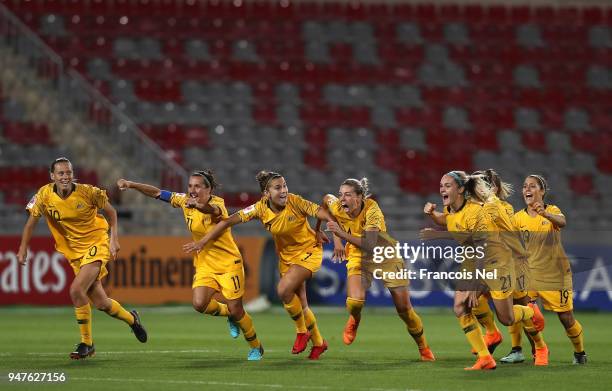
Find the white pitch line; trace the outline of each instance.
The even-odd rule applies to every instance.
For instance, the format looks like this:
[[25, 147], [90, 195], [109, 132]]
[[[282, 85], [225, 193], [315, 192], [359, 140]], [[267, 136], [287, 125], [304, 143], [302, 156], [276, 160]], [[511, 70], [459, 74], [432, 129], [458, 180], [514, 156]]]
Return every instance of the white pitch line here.
[[[101, 354], [105, 355], [124, 354], [154, 354], [193, 353], [217, 353], [221, 352], [217, 350], [203, 349], [198, 350], [157, 350], [123, 351], [96, 351], [96, 356]], [[66, 354], [66, 352], [31, 352], [27, 355], [43, 356], [62, 355]], [[12, 355], [12, 353], [6, 353], [6, 355]]]
[[[335, 387], [325, 386], [295, 385], [277, 384], [240, 383], [236, 382], [199, 381], [197, 380], [165, 380], [125, 378], [100, 378], [78, 377], [69, 377], [68, 381], [74, 380], [81, 381], [96, 381], [119, 382], [147, 383], [170, 384], [199, 385], [224, 386], [239, 387], [255, 387], [268, 388], [291, 389], [322, 390], [331, 390]], [[381, 391], [420, 391], [422, 390], [408, 389], [396, 389], [374, 388], [352, 388], [356, 390]]]

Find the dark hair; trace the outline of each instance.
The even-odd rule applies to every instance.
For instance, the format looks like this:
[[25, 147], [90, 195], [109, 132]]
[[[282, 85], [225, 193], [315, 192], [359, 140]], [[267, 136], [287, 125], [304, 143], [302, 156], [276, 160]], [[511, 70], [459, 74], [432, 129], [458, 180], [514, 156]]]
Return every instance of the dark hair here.
[[487, 183], [491, 186], [495, 186], [497, 189], [497, 195], [501, 200], [505, 200], [513, 193], [512, 185], [508, 183], [502, 181], [498, 173], [493, 169], [488, 169], [484, 170], [480, 170], [473, 173], [473, 175], [482, 175]]
[[269, 182], [274, 179], [281, 178], [282, 178], [282, 175], [278, 173], [269, 171], [265, 171], [261, 170], [256, 176], [256, 179], [259, 183], [261, 192], [263, 193], [267, 190]]
[[370, 197], [369, 188], [369, 180], [364, 176], [361, 180], [359, 180], [352, 178], [347, 178], [341, 183], [341, 187], [343, 185], [351, 186], [354, 190], [357, 195], [362, 195], [364, 199]]
[[55, 165], [59, 163], [67, 163], [71, 164], [71, 163], [68, 158], [64, 157], [58, 157], [52, 162], [49, 169], [51, 174], [52, 173], [54, 172]]
[[543, 176], [535, 174], [531, 174], [527, 176], [527, 178], [531, 177], [536, 179], [539, 183], [540, 187], [544, 192], [544, 197], [549, 190], [548, 184], [546, 180]]
[[457, 184], [459, 188], [464, 187], [464, 197], [469, 198], [473, 197], [481, 202], [485, 202], [489, 198], [491, 191], [489, 184], [487, 183], [485, 175], [477, 174], [469, 175], [463, 171], [454, 170], [447, 173], [446, 175], [452, 177]]
[[190, 175], [193, 176], [197, 176], [202, 177], [204, 185], [207, 187], [205, 188], [211, 188], [211, 191], [219, 187], [220, 186], [216, 179], [212, 170], [208, 169], [209, 170], [203, 170], [195, 171]]

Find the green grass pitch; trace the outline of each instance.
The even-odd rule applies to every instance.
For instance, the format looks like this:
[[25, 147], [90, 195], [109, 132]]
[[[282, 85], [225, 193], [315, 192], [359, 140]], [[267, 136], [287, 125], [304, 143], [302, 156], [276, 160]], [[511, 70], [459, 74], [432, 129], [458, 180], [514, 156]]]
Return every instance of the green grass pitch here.
[[[488, 372], [465, 372], [462, 368], [474, 363], [467, 342], [452, 313], [446, 310], [421, 311], [428, 340], [438, 360], [434, 363], [419, 363], [417, 349], [397, 316], [386, 310], [366, 310], [356, 341], [349, 347], [342, 344], [342, 329], [347, 316], [342, 312], [315, 308], [321, 330], [331, 347], [318, 362], [307, 361], [308, 350], [300, 355], [290, 355], [294, 334], [292, 322], [280, 309], [253, 315], [257, 332], [266, 350], [263, 361], [246, 362], [247, 346], [243, 339], [232, 340], [229, 336], [225, 319], [202, 316], [186, 308], [168, 307], [141, 309], [141, 317], [149, 333], [149, 343], [138, 343], [126, 325], [99, 312], [94, 311], [93, 332], [97, 355], [93, 358], [77, 361], [70, 360], [67, 355], [78, 340], [78, 332], [71, 308], [45, 309], [19, 307], [0, 309], [0, 389], [76, 389], [89, 391], [115, 389], [176, 390], [203, 389], [226, 390], [340, 390], [549, 390], [610, 389], [612, 382], [612, 341], [609, 330], [612, 323], [612, 314], [598, 313], [578, 313], [577, 317], [584, 326], [588, 365], [581, 367], [571, 365], [572, 348], [555, 316], [547, 312], [545, 338], [551, 351], [549, 367], [535, 369], [530, 358], [523, 364], [499, 365], [497, 370]], [[69, 380], [63, 384], [16, 384], [7, 382], [7, 372], [64, 372]], [[498, 359], [510, 350], [509, 338], [504, 330], [505, 339], [494, 355]], [[526, 340], [523, 348], [528, 351]]]

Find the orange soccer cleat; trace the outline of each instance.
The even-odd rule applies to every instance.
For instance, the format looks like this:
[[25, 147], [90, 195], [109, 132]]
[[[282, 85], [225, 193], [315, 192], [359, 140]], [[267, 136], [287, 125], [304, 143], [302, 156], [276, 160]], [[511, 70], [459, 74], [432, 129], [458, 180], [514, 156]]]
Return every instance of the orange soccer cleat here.
[[492, 355], [498, 345], [500, 345], [503, 339], [502, 334], [498, 331], [497, 331], [493, 333], [487, 333], [484, 335], [484, 339], [487, 346], [488, 350]]
[[536, 348], [535, 351], [535, 357], [534, 364], [537, 366], [547, 366], [548, 364], [548, 360], [549, 352], [547, 346], [542, 347], [544, 348]]
[[343, 332], [343, 342], [347, 345], [348, 345], [352, 344], [356, 337], [357, 331], [359, 324], [352, 315], [350, 315]]
[[311, 336], [311, 333], [307, 331], [308, 332], [302, 333], [297, 333], [296, 338], [294, 344], [292, 348], [292, 354], [298, 354], [302, 352], [306, 349], [308, 342]]
[[310, 353], [308, 357], [308, 359], [313, 360], [318, 360], [323, 353], [328, 349], [328, 345], [327, 341], [323, 340], [323, 344], [319, 346], [313, 346]]
[[422, 349], [419, 349], [420, 356], [420, 360], [423, 361], [435, 361], [435, 357], [433, 353], [429, 347], [426, 347]]
[[535, 303], [529, 302], [528, 306], [533, 309], [534, 313], [532, 320], [533, 323], [535, 328], [538, 332], [543, 331], [543, 330], [545, 326], [545, 320], [542, 313], [539, 308], [537, 304]]
[[491, 355], [489, 355], [485, 357], [479, 357], [476, 362], [472, 367], [467, 367], [463, 369], [467, 370], [492, 370], [496, 369], [496, 363], [494, 359]]
[[[493, 354], [497, 346], [501, 344], [503, 340], [503, 337], [499, 330], [493, 333], [486, 333], [484, 336], [484, 340], [488, 350], [490, 354]], [[478, 353], [472, 349], [471, 352], [475, 355]]]

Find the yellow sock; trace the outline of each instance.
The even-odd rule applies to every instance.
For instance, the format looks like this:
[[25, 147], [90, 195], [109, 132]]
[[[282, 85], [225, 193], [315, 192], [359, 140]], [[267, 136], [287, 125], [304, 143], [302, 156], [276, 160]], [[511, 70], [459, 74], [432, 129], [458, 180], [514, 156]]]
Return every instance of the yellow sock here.
[[300, 300], [297, 295], [294, 295], [290, 303], [285, 303], [284, 306], [286, 310], [294, 321], [296, 326], [297, 333], [305, 333], [307, 330], [305, 324], [304, 317]]
[[568, 337], [571, 341], [574, 346], [575, 352], [580, 353], [584, 351], [583, 340], [583, 329], [581, 324], [576, 320], [573, 326], [565, 330]]
[[481, 295], [479, 299], [478, 306], [472, 309], [472, 312], [477, 319], [480, 324], [485, 327], [487, 334], [491, 334], [499, 331], [494, 319], [493, 314], [489, 305], [487, 297]]
[[478, 324], [474, 315], [472, 313], [462, 316], [458, 319], [461, 326], [465, 334], [467, 339], [473, 350], [477, 352], [479, 357], [486, 357], [490, 355], [485, 343], [482, 332]]
[[307, 308], [304, 312], [304, 317], [306, 328], [311, 332], [311, 336], [314, 346], [319, 346], [323, 345], [323, 339], [320, 333], [316, 320], [315, 316], [311, 309]]
[[112, 304], [110, 309], [106, 312], [111, 316], [118, 319], [122, 320], [131, 326], [134, 322], [134, 316], [129, 312], [122, 307], [116, 300], [110, 299]]
[[219, 303], [216, 299], [211, 299], [209, 303], [204, 312], [206, 314], [213, 316], [222, 316], [226, 317], [229, 316], [229, 311], [227, 305], [223, 303]]
[[365, 302], [365, 300], [357, 299], [351, 297], [347, 297], [346, 302], [346, 307], [348, 311], [354, 318], [359, 319], [360, 319], [360, 314]]
[[255, 329], [251, 318], [246, 311], [244, 315], [240, 320], [236, 321], [243, 333], [245, 339], [251, 348], [256, 348], [260, 346], [260, 342], [257, 337]]
[[511, 337], [512, 347], [520, 347], [522, 343], [521, 330], [522, 332], [522, 323], [516, 323], [508, 327], [508, 331]]
[[[542, 334], [535, 329], [532, 319], [534, 314], [533, 309], [528, 306], [514, 305], [513, 309], [515, 321], [515, 325], [522, 324], [526, 332], [533, 341], [537, 350], [546, 346]], [[519, 337], [520, 339], [520, 332]]]
[[80, 307], [75, 307], [75, 313], [81, 336], [81, 342], [88, 345], [92, 345], [92, 337], [91, 332], [92, 328], [91, 323], [92, 320], [90, 303]]
[[423, 349], [428, 346], [425, 338], [423, 325], [421, 319], [412, 307], [410, 310], [405, 313], [398, 313], [399, 317], [405, 322], [408, 331], [416, 343], [419, 349]]

